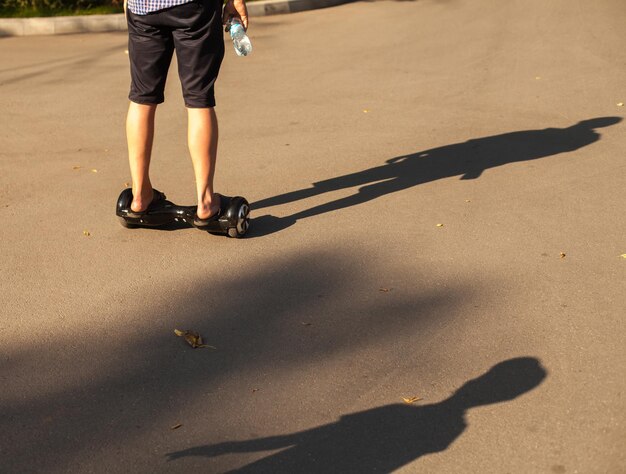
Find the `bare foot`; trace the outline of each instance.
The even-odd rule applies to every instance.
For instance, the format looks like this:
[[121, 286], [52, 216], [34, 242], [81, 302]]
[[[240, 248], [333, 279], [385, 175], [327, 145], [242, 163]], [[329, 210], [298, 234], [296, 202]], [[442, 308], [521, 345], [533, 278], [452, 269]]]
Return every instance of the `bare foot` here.
[[147, 189], [143, 188], [141, 192], [136, 195], [133, 192], [133, 200], [130, 207], [133, 212], [142, 212], [146, 210], [153, 201], [154, 195], [152, 188]]
[[213, 195], [213, 199], [207, 203], [203, 202], [199, 203], [196, 213], [199, 219], [205, 220], [219, 213], [221, 205], [221, 196], [215, 192]]

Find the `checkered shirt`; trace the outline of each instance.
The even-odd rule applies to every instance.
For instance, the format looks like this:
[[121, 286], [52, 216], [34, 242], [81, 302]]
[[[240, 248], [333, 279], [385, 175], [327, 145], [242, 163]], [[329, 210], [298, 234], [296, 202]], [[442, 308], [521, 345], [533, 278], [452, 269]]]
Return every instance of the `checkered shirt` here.
[[127, 8], [133, 13], [137, 15], [144, 15], [164, 9], [180, 5], [190, 2], [194, 0], [127, 0]]

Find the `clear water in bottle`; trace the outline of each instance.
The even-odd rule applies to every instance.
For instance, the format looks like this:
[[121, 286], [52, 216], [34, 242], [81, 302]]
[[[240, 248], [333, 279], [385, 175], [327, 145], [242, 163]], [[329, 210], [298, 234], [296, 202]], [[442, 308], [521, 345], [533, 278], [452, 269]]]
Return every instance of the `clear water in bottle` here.
[[228, 22], [227, 31], [229, 31], [233, 44], [235, 51], [238, 56], [246, 56], [252, 52], [252, 46], [250, 40], [246, 34], [245, 30], [239, 19], [231, 18]]

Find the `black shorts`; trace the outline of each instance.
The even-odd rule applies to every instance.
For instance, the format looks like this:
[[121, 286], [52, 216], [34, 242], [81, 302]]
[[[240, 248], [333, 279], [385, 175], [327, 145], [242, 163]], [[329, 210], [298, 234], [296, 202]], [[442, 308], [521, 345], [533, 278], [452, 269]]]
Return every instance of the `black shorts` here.
[[129, 52], [131, 76], [130, 101], [141, 104], [161, 104], [164, 100], [164, 90], [168, 71], [174, 50], [177, 56], [178, 70], [186, 106], [192, 108], [215, 107], [214, 86], [224, 54], [224, 39], [222, 27], [222, 0], [199, 0], [145, 15], [136, 15], [128, 10], [127, 17], [129, 36]]

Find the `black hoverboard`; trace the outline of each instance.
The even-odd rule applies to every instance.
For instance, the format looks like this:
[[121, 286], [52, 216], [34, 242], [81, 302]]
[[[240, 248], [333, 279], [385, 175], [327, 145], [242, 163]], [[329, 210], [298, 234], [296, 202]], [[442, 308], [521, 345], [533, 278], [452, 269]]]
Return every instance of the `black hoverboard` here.
[[177, 205], [166, 199], [164, 194], [154, 189], [155, 195], [161, 199], [155, 199], [146, 211], [137, 213], [131, 210], [131, 205], [133, 198], [131, 187], [123, 190], [118, 199], [116, 209], [116, 214], [119, 218], [122, 225], [127, 228], [144, 227], [161, 227], [181, 222], [185, 222], [191, 226], [213, 233], [225, 234], [230, 237], [237, 238], [243, 237], [248, 230], [250, 222], [250, 207], [248, 201], [241, 196], [231, 197], [221, 195], [221, 205], [219, 213], [206, 220], [199, 219], [196, 215], [197, 206], [183, 206]]

